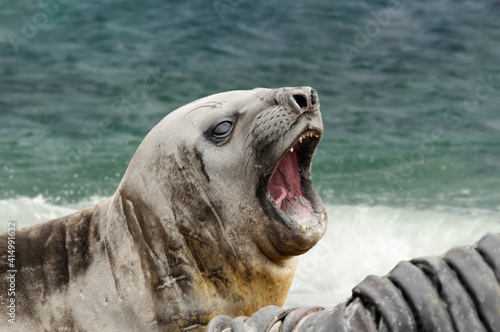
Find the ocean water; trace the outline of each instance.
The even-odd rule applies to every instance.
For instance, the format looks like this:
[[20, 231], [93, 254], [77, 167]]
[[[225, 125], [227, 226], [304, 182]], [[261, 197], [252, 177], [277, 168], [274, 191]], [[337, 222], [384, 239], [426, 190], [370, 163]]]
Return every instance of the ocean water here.
[[[334, 305], [349, 295], [351, 288], [369, 274], [385, 274], [400, 260], [422, 255], [441, 254], [454, 245], [472, 244], [488, 231], [500, 232], [500, 1], [442, 1], [288, 1], [206, 0], [161, 2], [157, 1], [47, 1], [43, 7], [37, 1], [9, 0], [0, 3], [0, 201], [1, 231], [5, 231], [8, 220], [17, 220], [20, 226], [55, 218], [97, 203], [112, 195], [138, 145], [150, 129], [172, 110], [200, 97], [226, 90], [308, 85], [318, 90], [326, 132], [313, 162], [313, 179], [329, 211], [329, 229], [323, 240], [302, 258], [286, 305]], [[144, 78], [156, 84], [144, 85]]]

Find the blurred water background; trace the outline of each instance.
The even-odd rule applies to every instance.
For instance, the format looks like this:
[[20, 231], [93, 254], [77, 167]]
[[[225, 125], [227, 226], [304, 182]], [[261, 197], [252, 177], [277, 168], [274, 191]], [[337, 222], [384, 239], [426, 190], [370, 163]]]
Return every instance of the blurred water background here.
[[170, 111], [200, 97], [226, 90], [308, 85], [318, 90], [326, 132], [313, 163], [313, 179], [329, 211], [329, 231], [319, 245], [302, 258], [286, 305], [318, 304], [332, 306], [349, 295], [351, 288], [368, 274], [386, 274], [398, 261], [421, 255], [440, 254], [454, 245], [471, 244], [488, 231], [500, 231], [500, 1], [306, 1], [250, 0], [138, 1], [47, 1], [5, 0], [0, 3], [0, 232], [4, 232], [10, 219], [22, 226], [58, 217], [96, 203], [113, 194], [133, 154], [146, 133]]

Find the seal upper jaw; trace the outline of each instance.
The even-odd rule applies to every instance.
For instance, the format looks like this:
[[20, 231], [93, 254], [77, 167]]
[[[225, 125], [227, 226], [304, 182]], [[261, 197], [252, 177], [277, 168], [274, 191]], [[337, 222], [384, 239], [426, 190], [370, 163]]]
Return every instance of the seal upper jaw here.
[[285, 150], [274, 162], [274, 166], [271, 171], [263, 177], [260, 186], [259, 198], [267, 213], [293, 234], [287, 238], [291, 243], [280, 243], [281, 251], [288, 245], [292, 245], [297, 248], [291, 250], [285, 249], [286, 253], [301, 254], [310, 249], [321, 237], [326, 229], [326, 211], [312, 183], [311, 168], [312, 158], [322, 135], [322, 129], [306, 129], [292, 140]]

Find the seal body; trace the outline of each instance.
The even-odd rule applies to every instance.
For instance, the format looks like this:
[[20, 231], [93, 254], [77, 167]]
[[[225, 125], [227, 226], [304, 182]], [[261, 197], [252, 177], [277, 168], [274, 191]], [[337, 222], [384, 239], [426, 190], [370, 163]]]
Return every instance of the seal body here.
[[251, 317], [240, 317], [235, 320], [226, 316], [219, 316], [213, 319], [207, 327], [206, 332], [259, 331], [295, 331], [299, 332], [324, 331], [344, 331], [348, 332], [367, 331], [398, 331], [405, 332], [450, 331], [473, 332], [500, 331], [500, 234], [487, 234], [473, 247], [462, 247], [451, 249], [442, 257], [426, 257], [400, 262], [388, 275], [381, 277], [371, 275], [354, 287], [350, 298], [334, 307], [327, 309], [320, 307], [309, 307], [290, 309], [284, 309], [274, 306], [268, 306], [261, 309]]
[[[9, 331], [138, 331], [166, 331], [203, 330], [210, 319], [220, 314], [232, 316], [250, 315], [263, 306], [283, 304], [292, 280], [299, 255], [307, 251], [319, 240], [326, 230], [325, 209], [312, 184], [310, 169], [312, 157], [323, 131], [317, 93], [309, 87], [228, 91], [201, 99], [180, 108], [166, 116], [146, 137], [137, 150], [115, 194], [109, 199], [97, 205], [62, 218], [20, 229], [16, 234], [16, 324], [8, 327]], [[7, 233], [0, 237], [0, 272], [7, 271]], [[0, 300], [3, 308], [8, 302], [6, 282], [0, 286]]]

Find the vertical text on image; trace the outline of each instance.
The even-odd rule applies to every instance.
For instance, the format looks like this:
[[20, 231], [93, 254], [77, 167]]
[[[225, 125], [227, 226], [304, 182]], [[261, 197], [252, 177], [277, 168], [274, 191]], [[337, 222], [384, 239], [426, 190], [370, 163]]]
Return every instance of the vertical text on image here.
[[15, 245], [15, 238], [16, 234], [17, 222], [13, 220], [9, 220], [7, 227], [7, 242], [7, 265], [8, 267], [6, 280], [8, 284], [7, 292], [8, 298], [7, 309], [8, 323], [15, 324], [16, 314], [16, 272], [17, 274], [16, 265], [16, 258], [15, 254], [16, 250]]

